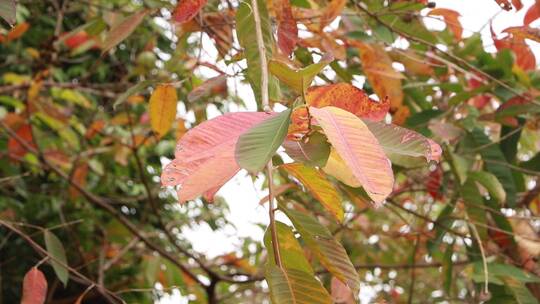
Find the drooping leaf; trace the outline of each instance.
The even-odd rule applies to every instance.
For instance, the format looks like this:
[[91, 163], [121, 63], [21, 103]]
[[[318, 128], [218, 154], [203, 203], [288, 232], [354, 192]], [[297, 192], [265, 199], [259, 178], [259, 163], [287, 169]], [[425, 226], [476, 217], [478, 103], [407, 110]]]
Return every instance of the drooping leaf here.
[[14, 0], [0, 0], [0, 17], [4, 19], [8, 24], [13, 25], [16, 21], [16, 1]]
[[338, 83], [321, 86], [313, 86], [308, 89], [306, 96], [306, 102], [310, 107], [321, 108], [327, 106], [333, 106], [347, 111], [359, 117], [377, 121], [384, 119], [390, 107], [389, 99], [383, 99], [381, 103], [370, 98], [361, 90], [352, 85], [345, 83]]
[[136, 84], [127, 89], [124, 93], [120, 94], [113, 104], [113, 108], [115, 109], [120, 105], [124, 103], [130, 96], [134, 95], [152, 85], [156, 83], [158, 81], [154, 80], [144, 80]]
[[187, 98], [189, 102], [194, 102], [200, 99], [216, 93], [226, 92], [227, 88], [227, 75], [223, 74], [216, 77], [211, 78], [205, 81], [205, 82], [194, 89], [188, 94]]
[[161, 137], [165, 135], [170, 129], [176, 117], [177, 97], [176, 88], [169, 84], [165, 84], [161, 85], [158, 85], [150, 97], [149, 106], [150, 120], [153, 131], [157, 133]]
[[488, 172], [482, 171], [473, 171], [468, 173], [468, 177], [473, 180], [481, 184], [489, 193], [499, 204], [503, 204], [506, 200], [506, 193], [502, 185], [496, 177], [492, 174]]
[[291, 163], [280, 166], [299, 180], [314, 196], [318, 200], [339, 222], [343, 221], [344, 215], [340, 196], [334, 187], [317, 169], [305, 166], [299, 163]]
[[290, 120], [291, 109], [288, 109], [254, 126], [240, 136], [236, 145], [235, 152], [236, 160], [240, 167], [252, 172], [256, 172], [261, 171], [271, 158], [282, 143], [286, 135]]
[[47, 294], [47, 282], [45, 277], [43, 273], [36, 267], [32, 267], [25, 275], [23, 281], [22, 295], [21, 304], [41, 304], [45, 303], [46, 298]]
[[193, 19], [207, 2], [207, 0], [179, 0], [174, 10], [172, 18], [175, 22], [181, 23], [185, 23]]
[[307, 142], [301, 141], [285, 140], [282, 146], [284, 147], [286, 153], [294, 160], [311, 166], [324, 167], [329, 157], [330, 151], [330, 145], [327, 141], [325, 136], [317, 132], [308, 137]]
[[402, 75], [393, 69], [392, 65], [392, 61], [382, 46], [375, 44], [369, 44], [360, 42], [356, 42], [354, 45], [359, 48], [363, 68], [369, 82], [381, 101], [388, 97], [390, 101], [390, 108], [394, 111], [401, 107], [403, 100], [403, 93], [401, 81]]
[[296, 46], [298, 39], [298, 30], [296, 22], [293, 16], [292, 11], [291, 5], [289, 0], [273, 0], [274, 9], [276, 13], [276, 18], [278, 22], [277, 34], [278, 40], [278, 46], [285, 55], [290, 56]]
[[436, 8], [432, 10], [426, 15], [431, 16], [442, 16], [448, 28], [450, 28], [454, 35], [457, 41], [461, 40], [463, 29], [461, 24], [459, 20], [460, 14], [456, 11], [451, 9], [441, 8]]
[[462, 193], [461, 194], [465, 203], [465, 209], [470, 220], [470, 224], [475, 226], [481, 239], [484, 240], [487, 238], [487, 231], [486, 227], [487, 223], [485, 207], [483, 202], [483, 198], [480, 193], [474, 181], [469, 178], [461, 188]]
[[[250, 84], [257, 102], [261, 103], [261, 79], [262, 75], [260, 53], [258, 48], [255, 27], [255, 23], [251, 6], [250, 1], [241, 1], [236, 14], [236, 32], [240, 45], [244, 50], [244, 56], [247, 62], [247, 72], [246, 77]], [[259, 15], [261, 20], [261, 27], [267, 60], [272, 58], [272, 52], [274, 43], [271, 25], [265, 1], [258, 0]], [[273, 76], [269, 76], [269, 95], [270, 99], [277, 99], [279, 95], [279, 83]]]
[[284, 62], [276, 60], [270, 60], [268, 65], [269, 69], [269, 72], [276, 76], [280, 81], [286, 84], [299, 94], [304, 94], [316, 75], [320, 73], [334, 58], [325, 54], [318, 63], [310, 65], [302, 69], [292, 69]]
[[319, 109], [310, 106], [310, 113], [316, 118], [318, 123], [324, 131], [329, 141], [353, 173], [354, 177], [358, 180], [375, 203], [381, 203], [392, 191], [394, 179], [390, 163], [378, 141], [362, 120], [351, 113], [336, 107], [329, 106]]
[[119, 23], [112, 28], [107, 34], [105, 40], [102, 45], [102, 55], [108, 51], [130, 36], [139, 25], [149, 13], [150, 11], [146, 9], [143, 9], [138, 11], [127, 17]]
[[321, 224], [315, 219], [307, 214], [281, 206], [279, 207], [293, 223], [295, 227], [300, 233], [307, 246], [311, 249], [325, 268], [337, 278], [348, 286], [352, 290], [355, 295], [359, 293], [360, 283], [358, 274], [342, 245], [336, 241], [326, 227]]
[[435, 161], [439, 161], [441, 157], [442, 151], [441, 147], [433, 141], [414, 131], [405, 128], [390, 124], [386, 124], [382, 122], [374, 122], [367, 120], [363, 120], [371, 132], [377, 139], [379, 143], [388, 157], [394, 163], [406, 167], [412, 167], [426, 162]]
[[[296, 269], [304, 272], [312, 276], [315, 275], [311, 266], [305, 256], [304, 252], [293, 233], [292, 228], [285, 224], [277, 221], [275, 227], [277, 232], [279, 248], [284, 269]], [[273, 260], [274, 254], [270, 229], [267, 230], [264, 236], [264, 243], [267, 250], [268, 251], [269, 263], [274, 263], [269, 261]]]
[[301, 270], [295, 269], [281, 269], [275, 266], [268, 265], [266, 269], [266, 275], [265, 275], [270, 291], [270, 296], [273, 304], [331, 304], [332, 300], [320, 282], [311, 274]]
[[166, 166], [161, 176], [162, 186], [174, 186], [179, 185], [178, 193], [179, 201], [182, 202], [193, 199], [204, 193], [213, 194], [240, 170], [235, 158], [235, 149], [239, 136], [253, 126], [274, 116], [270, 114], [259, 112], [239, 112], [235, 113], [229, 113], [207, 121], [189, 131], [179, 140], [175, 154], [175, 159]]
[[60, 240], [49, 230], [44, 230], [44, 236], [47, 253], [52, 257], [50, 262], [59, 280], [63, 283], [64, 287], [67, 286], [68, 278], [69, 278], [68, 269], [64, 265], [68, 265], [65, 251], [63, 246]]

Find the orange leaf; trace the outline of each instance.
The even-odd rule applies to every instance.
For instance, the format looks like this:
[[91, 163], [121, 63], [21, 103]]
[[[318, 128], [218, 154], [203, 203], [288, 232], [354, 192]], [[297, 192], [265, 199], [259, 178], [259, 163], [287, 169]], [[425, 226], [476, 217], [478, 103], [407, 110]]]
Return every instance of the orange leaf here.
[[171, 127], [176, 117], [177, 97], [176, 89], [173, 85], [165, 84], [163, 85], [158, 85], [150, 98], [149, 110], [152, 129], [161, 137], [167, 133]]
[[277, 35], [278, 39], [277, 43], [279, 48], [285, 55], [290, 56], [292, 53], [298, 41], [298, 30], [296, 22], [293, 16], [291, 6], [289, 0], [274, 0], [273, 3], [278, 23]]
[[521, 9], [523, 6], [522, 2], [520, 1], [522, 0], [512, 0], [512, 3], [514, 7], [516, 10], [517, 11], [521, 10]]
[[533, 53], [530, 48], [526, 43], [522, 37], [513, 35], [498, 39], [491, 25], [490, 27], [491, 35], [494, 42], [495, 47], [499, 50], [504, 49], [509, 49], [513, 51], [516, 57], [516, 64], [524, 70], [534, 70], [536, 67], [536, 59]]
[[325, 133], [329, 141], [339, 154], [350, 169], [356, 179], [358, 179], [367, 193], [375, 203], [381, 203], [392, 191], [394, 180], [393, 174], [390, 163], [378, 141], [362, 120], [351, 113], [336, 107], [329, 106], [319, 109], [310, 106], [310, 113], [315, 117]]
[[112, 28], [107, 34], [106, 38], [102, 45], [102, 55], [108, 51], [117, 45], [131, 35], [149, 13], [151, 11], [144, 9], [138, 11], [127, 17], [119, 23]]
[[287, 139], [295, 141], [300, 140], [310, 131], [309, 113], [306, 106], [296, 107], [292, 112], [291, 117], [291, 122], [289, 126], [287, 135]]
[[[8, 141], [8, 152], [9, 156], [15, 159], [21, 158], [25, 156], [25, 154], [29, 152], [26, 148], [13, 137], [10, 137]], [[19, 138], [21, 140], [25, 142], [30, 146], [35, 148], [35, 144], [34, 144], [30, 125], [26, 124], [17, 129], [16, 134]]]
[[23, 288], [22, 295], [21, 304], [40, 304], [45, 303], [47, 292], [47, 282], [42, 272], [37, 268], [33, 266], [25, 275], [23, 281]]
[[432, 10], [428, 14], [428, 16], [442, 16], [445, 22], [454, 34], [456, 40], [461, 40], [462, 36], [463, 29], [461, 24], [459, 20], [460, 14], [454, 10], [442, 8], [437, 8]]
[[27, 22], [24, 22], [17, 25], [10, 30], [6, 36], [6, 42], [8, 42], [19, 38], [28, 30], [30, 26]]
[[[86, 162], [78, 165], [74, 170], [71, 178], [73, 182], [79, 185], [84, 187], [86, 184], [86, 180], [88, 173], [88, 165]], [[79, 192], [75, 187], [71, 186], [70, 185], [69, 192], [70, 198], [73, 199], [77, 198], [79, 196]]]
[[381, 103], [370, 98], [361, 90], [352, 85], [345, 83], [339, 83], [335, 84], [320, 86], [313, 86], [309, 88], [305, 96], [307, 104], [312, 107], [321, 108], [327, 106], [334, 106], [345, 110], [354, 114], [359, 117], [377, 121], [384, 119], [385, 116], [389, 109], [390, 105], [389, 101], [386, 97]]
[[523, 21], [524, 25], [528, 25], [533, 22], [539, 18], [540, 18], [540, 0], [536, 0], [534, 4], [528, 9], [524, 17], [524, 19]]
[[532, 28], [528, 26], [519, 26], [515, 27], [509, 27], [502, 31], [505, 33], [509, 33], [513, 35], [511, 36], [518, 40], [523, 39], [529, 39], [538, 42], [540, 42], [540, 29], [538, 28]]
[[404, 50], [399, 50], [395, 49], [390, 54], [392, 58], [400, 62], [404, 65], [406, 73], [412, 75], [426, 76], [430, 76], [434, 74], [434, 70], [426, 58], [422, 58], [418, 55], [414, 51], [410, 49]]
[[91, 139], [105, 127], [105, 121], [103, 120], [97, 120], [93, 122], [92, 123], [87, 130], [85, 134], [85, 138], [87, 139]]
[[266, 113], [256, 112], [238, 112], [236, 113], [229, 113], [207, 121], [186, 133], [178, 143], [175, 154], [175, 159], [165, 167], [161, 177], [162, 185], [167, 186], [174, 186], [179, 185], [178, 196], [180, 202], [191, 200], [204, 193], [206, 198], [210, 200], [216, 191], [220, 188], [240, 170], [235, 158], [235, 149], [239, 136], [256, 124], [273, 116]]
[[404, 96], [403, 95], [401, 80], [402, 75], [394, 70], [392, 66], [392, 61], [382, 46], [374, 44], [368, 44], [355, 41], [353, 44], [359, 48], [361, 61], [367, 78], [380, 100], [383, 100], [388, 97], [390, 101], [390, 107], [392, 111], [396, 110], [402, 105]]
[[330, 4], [325, 8], [322, 17], [321, 15], [320, 28], [321, 31], [328, 25], [337, 17], [340, 15], [345, 6], [347, 2], [346, 0], [331, 0]]
[[202, 8], [206, 4], [207, 0], [180, 0], [177, 5], [173, 13], [173, 17], [172, 17], [175, 22], [181, 23], [185, 23], [193, 19]]

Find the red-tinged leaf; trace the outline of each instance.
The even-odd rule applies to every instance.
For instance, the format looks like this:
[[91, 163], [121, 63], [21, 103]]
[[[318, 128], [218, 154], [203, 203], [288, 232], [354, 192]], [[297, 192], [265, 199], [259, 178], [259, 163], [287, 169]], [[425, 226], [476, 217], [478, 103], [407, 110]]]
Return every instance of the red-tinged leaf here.
[[47, 292], [47, 282], [45, 277], [43, 273], [37, 268], [33, 266], [25, 275], [23, 281], [23, 288], [22, 295], [21, 304], [40, 304], [45, 303]]
[[381, 203], [392, 191], [394, 180], [393, 174], [390, 163], [378, 141], [362, 120], [351, 113], [336, 107], [329, 106], [319, 109], [310, 106], [310, 112], [324, 131], [329, 141], [339, 154], [343, 160], [349, 167], [353, 174], [360, 182], [367, 193], [371, 197], [375, 203]]
[[443, 16], [444, 21], [453, 33], [456, 39], [457, 40], [461, 40], [462, 36], [463, 30], [462, 26], [459, 20], [460, 15], [457, 11], [449, 9], [443, 8], [437, 8], [432, 10], [428, 14], [428, 16]]
[[499, 50], [505, 49], [509, 49], [513, 51], [516, 57], [516, 64], [525, 71], [532, 70], [536, 69], [536, 59], [534, 54], [523, 38], [517, 37], [513, 35], [508, 36], [498, 40], [497, 36], [493, 30], [492, 26], [490, 26], [491, 35], [494, 42], [495, 47]]
[[187, 132], [178, 143], [175, 154], [175, 159], [165, 167], [161, 177], [163, 186], [174, 186], [179, 185], [178, 193], [179, 201], [182, 202], [193, 199], [204, 193], [209, 197], [222, 186], [240, 170], [235, 158], [235, 149], [239, 136], [255, 125], [271, 117], [271, 114], [256, 112], [241, 112], [239, 113], [229, 113], [207, 121]]
[[429, 76], [434, 75], [434, 70], [432, 66], [433, 64], [428, 61], [427, 58], [422, 58], [414, 51], [412, 49], [402, 50], [394, 49], [390, 54], [392, 59], [396, 60], [400, 62], [404, 65], [406, 74], [414, 75]]
[[540, 42], [540, 28], [534, 28], [527, 26], [518, 26], [516, 27], [509, 27], [502, 31], [505, 33], [510, 33], [514, 39], [519, 39], [517, 40], [525, 39], [529, 39], [538, 42]]
[[176, 110], [178, 98], [177, 97], [176, 88], [168, 83], [163, 85], [158, 85], [150, 97], [149, 106], [150, 120], [152, 128], [161, 137], [165, 135], [171, 128], [176, 116]]
[[512, 4], [514, 7], [516, 11], [522, 10], [520, 9], [523, 8], [523, 5], [521, 1], [522, 0], [512, 0]]
[[179, 0], [179, 1], [173, 13], [173, 21], [180, 23], [185, 23], [193, 19], [207, 2], [207, 0]]
[[[219, 24], [220, 26], [205, 27], [204, 29], [205, 33], [211, 37], [214, 41], [217, 49], [220, 55], [223, 56], [227, 54], [232, 47], [234, 38], [233, 37], [233, 31], [234, 11], [230, 10], [211, 13], [204, 13], [204, 20], [205, 24]], [[194, 23], [195, 20], [191, 20], [188, 24]]]
[[383, 120], [390, 108], [390, 102], [386, 97], [381, 103], [370, 98], [361, 90], [347, 83], [339, 83], [335, 84], [320, 86], [314, 86], [309, 88], [305, 97], [307, 103], [310, 107], [321, 108], [327, 106], [334, 106], [345, 110], [359, 117], [376, 121]]
[[428, 176], [426, 183], [426, 189], [429, 195], [434, 199], [439, 199], [443, 197], [443, 196], [440, 190], [442, 184], [443, 172], [442, 168], [441, 166], [437, 166], [435, 170], [431, 171]]
[[524, 17], [523, 23], [525, 24], [523, 25], [528, 25], [536, 20], [540, 18], [540, 0], [536, 0], [534, 4], [528, 9]]
[[102, 130], [105, 126], [105, 121], [103, 120], [96, 120], [90, 125], [86, 131], [85, 136], [86, 139], [90, 139], [92, 138]]
[[278, 39], [277, 43], [279, 48], [285, 55], [290, 56], [292, 53], [298, 41], [298, 31], [297, 24], [293, 16], [290, 1], [288, 0], [274, 0], [273, 3], [278, 23], [277, 35]]
[[[273, 189], [273, 195], [274, 197], [278, 197], [282, 194], [288, 191], [288, 190], [296, 187], [296, 185], [292, 183], [287, 183], [289, 184], [285, 184], [277, 186]], [[268, 195], [264, 197], [259, 201], [259, 205], [262, 205], [270, 200]]]
[[328, 159], [330, 152], [330, 146], [325, 136], [318, 132], [314, 132], [314, 133], [305, 138], [300, 141], [292, 140], [285, 140], [282, 145], [284, 148], [286, 153], [294, 160], [311, 166], [324, 167]]
[[187, 98], [189, 102], [194, 102], [202, 98], [207, 97], [214, 94], [219, 94], [223, 93], [227, 91], [227, 75], [223, 74], [216, 77], [211, 78], [207, 80], [202, 84], [197, 87], [192, 91], [188, 94]]
[[[11, 136], [8, 141], [8, 152], [9, 156], [15, 159], [21, 158], [25, 156], [25, 154], [29, 152], [24, 145], [21, 144], [18, 140]], [[25, 124], [17, 129], [16, 133], [19, 139], [25, 142], [30, 146], [35, 148], [36, 147], [33, 139], [30, 125]]]
[[345, 284], [341, 281], [335, 277], [332, 277], [331, 282], [331, 295], [334, 303], [347, 304], [352, 304], [356, 303], [354, 299], [354, 296], [350, 288]]
[[291, 163], [280, 166], [283, 168], [289, 173], [299, 180], [313, 195], [339, 222], [342, 222], [344, 215], [340, 196], [334, 187], [324, 176], [324, 175], [314, 168], [305, 166], [300, 163]]
[[144, 19], [148, 15], [150, 11], [145, 9], [142, 9], [127, 17], [118, 24], [113, 27], [107, 34], [105, 40], [102, 45], [102, 55], [108, 51], [130, 36]]
[[291, 122], [288, 128], [287, 139], [291, 141], [299, 141], [303, 139], [310, 131], [310, 117], [306, 106], [299, 106], [292, 111], [291, 116]]
[[403, 93], [401, 81], [402, 75], [393, 69], [392, 65], [392, 61], [382, 46], [375, 44], [370, 44], [354, 41], [351, 43], [360, 50], [360, 56], [363, 68], [367, 78], [380, 100], [384, 100], [385, 98], [389, 98], [391, 111], [396, 111], [402, 105], [404, 96]]

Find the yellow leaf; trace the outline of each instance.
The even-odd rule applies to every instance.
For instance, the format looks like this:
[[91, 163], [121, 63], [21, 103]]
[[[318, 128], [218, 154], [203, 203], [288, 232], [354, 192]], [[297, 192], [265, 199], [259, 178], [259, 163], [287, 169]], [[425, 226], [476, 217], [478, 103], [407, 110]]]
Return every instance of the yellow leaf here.
[[360, 187], [361, 183], [355, 178], [351, 170], [347, 166], [339, 155], [334, 148], [332, 148], [329, 157], [325, 166], [323, 170], [325, 173], [334, 177], [341, 182], [351, 187]]
[[343, 221], [343, 210], [341, 204], [341, 200], [338, 193], [330, 182], [315, 168], [305, 166], [300, 163], [290, 163], [290, 164], [281, 165], [285, 170], [298, 179], [314, 196], [339, 222]]
[[167, 133], [171, 127], [176, 115], [177, 97], [176, 90], [173, 85], [166, 84], [164, 85], [158, 85], [150, 98], [150, 117], [152, 129], [161, 137]]

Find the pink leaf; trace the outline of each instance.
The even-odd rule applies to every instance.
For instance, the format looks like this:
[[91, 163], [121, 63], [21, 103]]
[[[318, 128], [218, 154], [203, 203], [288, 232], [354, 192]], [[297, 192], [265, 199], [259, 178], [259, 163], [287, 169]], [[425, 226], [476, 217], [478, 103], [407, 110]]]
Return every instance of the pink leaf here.
[[253, 126], [271, 117], [271, 114], [259, 112], [242, 112], [226, 114], [205, 122], [186, 133], [180, 140], [177, 146], [174, 160], [166, 166], [161, 177], [163, 186], [174, 186], [179, 185], [178, 196], [180, 202], [191, 200], [204, 193], [206, 199], [211, 200], [217, 191], [240, 170], [235, 158], [235, 148], [238, 137]]
[[351, 113], [336, 107], [329, 106], [319, 109], [310, 106], [310, 112], [324, 131], [330, 142], [342, 158], [345, 163], [350, 169], [354, 176], [358, 180], [375, 203], [381, 203], [392, 191], [394, 180], [393, 174], [390, 163], [378, 141], [362, 120]]
[[47, 292], [47, 282], [44, 275], [40, 270], [34, 267], [26, 273], [23, 280], [23, 290], [21, 304], [40, 304], [44, 303], [46, 298]]

